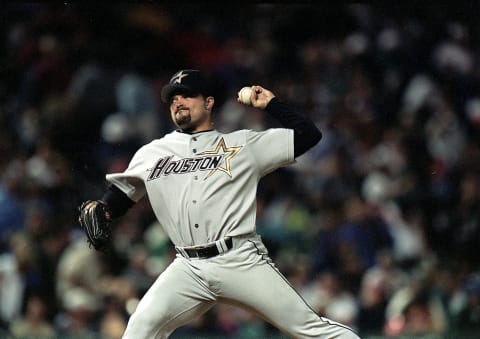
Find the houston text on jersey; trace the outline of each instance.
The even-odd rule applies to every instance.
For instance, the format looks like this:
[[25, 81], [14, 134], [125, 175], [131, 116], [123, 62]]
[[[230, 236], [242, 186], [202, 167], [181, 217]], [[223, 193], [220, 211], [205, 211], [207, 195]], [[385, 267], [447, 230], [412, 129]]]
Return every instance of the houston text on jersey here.
[[170, 156], [159, 159], [155, 166], [151, 169], [151, 173], [146, 180], [148, 181], [156, 179], [162, 175], [167, 176], [171, 174], [182, 174], [189, 173], [197, 171], [202, 171], [215, 170], [219, 165], [224, 155], [209, 155], [211, 156], [206, 156], [194, 158], [187, 158], [176, 160], [172, 160], [173, 156]]
[[173, 156], [169, 156], [160, 158], [152, 169], [148, 169], [152, 173], [147, 177], [147, 181], [153, 180], [158, 178], [162, 175], [167, 176], [171, 174], [182, 174], [200, 171], [211, 171], [207, 176], [208, 177], [213, 174], [217, 170], [219, 170], [231, 177], [230, 161], [241, 148], [241, 146], [233, 147], [226, 147], [223, 137], [216, 146], [215, 150], [202, 152], [196, 157], [192, 157], [176, 160], [172, 160]]

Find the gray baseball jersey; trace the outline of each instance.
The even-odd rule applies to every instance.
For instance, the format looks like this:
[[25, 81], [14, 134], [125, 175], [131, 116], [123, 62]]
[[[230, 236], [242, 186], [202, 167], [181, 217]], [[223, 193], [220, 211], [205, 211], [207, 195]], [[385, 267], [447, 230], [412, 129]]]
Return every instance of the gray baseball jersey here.
[[294, 162], [293, 133], [292, 129], [275, 128], [260, 132], [244, 130], [223, 134], [215, 130], [207, 131], [191, 135], [175, 131], [140, 148], [133, 157], [128, 167], [123, 173], [107, 174], [106, 179], [118, 187], [134, 201], [138, 201], [147, 193], [156, 216], [173, 243], [179, 247], [205, 244], [223, 238], [251, 233], [255, 231], [256, 198], [256, 187], [260, 178], [274, 169]]
[[[285, 333], [296, 338], [328, 338], [359, 339], [352, 331], [342, 325], [317, 315], [288, 283], [269, 258], [267, 249], [255, 231], [256, 199], [256, 187], [261, 177], [279, 167], [294, 162], [293, 130], [281, 128], [258, 132], [244, 130], [223, 134], [215, 130], [202, 132], [191, 135], [175, 131], [142, 147], [133, 157], [127, 169], [122, 173], [108, 174], [106, 178], [136, 202], [147, 193], [157, 218], [179, 251], [175, 259], [160, 275], [142, 298], [129, 321], [122, 339], [136, 339], [167, 338], [177, 328], [189, 322], [207, 311], [219, 301], [244, 306]], [[190, 257], [188, 251], [191, 246], [203, 246], [214, 242], [221, 254], [199, 259]], [[231, 245], [227, 245], [227, 238], [231, 240]]]

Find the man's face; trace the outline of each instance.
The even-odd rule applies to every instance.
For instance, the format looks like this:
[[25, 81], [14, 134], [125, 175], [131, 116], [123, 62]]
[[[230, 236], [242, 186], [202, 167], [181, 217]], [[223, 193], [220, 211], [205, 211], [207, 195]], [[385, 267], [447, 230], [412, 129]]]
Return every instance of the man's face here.
[[172, 97], [170, 104], [170, 111], [172, 120], [178, 128], [186, 132], [196, 132], [211, 129], [211, 107], [213, 104], [213, 97], [204, 98], [202, 95], [177, 94]]

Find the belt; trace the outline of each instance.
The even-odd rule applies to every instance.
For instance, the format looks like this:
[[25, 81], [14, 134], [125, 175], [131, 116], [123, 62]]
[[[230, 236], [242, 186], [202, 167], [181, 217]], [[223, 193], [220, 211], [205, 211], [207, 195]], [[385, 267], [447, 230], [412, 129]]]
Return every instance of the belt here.
[[226, 239], [219, 240], [213, 243], [202, 246], [188, 247], [176, 247], [176, 251], [180, 254], [187, 258], [195, 258], [204, 259], [213, 257], [222, 253], [226, 252], [232, 248], [233, 244], [232, 238], [224, 238]]

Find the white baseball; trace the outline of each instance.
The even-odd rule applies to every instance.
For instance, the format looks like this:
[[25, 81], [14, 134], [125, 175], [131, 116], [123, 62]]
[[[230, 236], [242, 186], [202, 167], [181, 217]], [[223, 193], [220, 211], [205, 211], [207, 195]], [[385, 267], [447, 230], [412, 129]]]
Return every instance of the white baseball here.
[[240, 102], [246, 105], [250, 105], [251, 103], [252, 88], [250, 87], [243, 87], [238, 93], [238, 97]]

